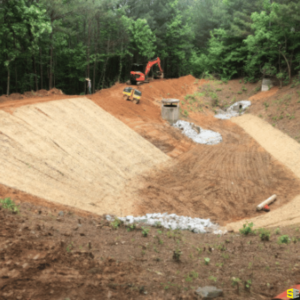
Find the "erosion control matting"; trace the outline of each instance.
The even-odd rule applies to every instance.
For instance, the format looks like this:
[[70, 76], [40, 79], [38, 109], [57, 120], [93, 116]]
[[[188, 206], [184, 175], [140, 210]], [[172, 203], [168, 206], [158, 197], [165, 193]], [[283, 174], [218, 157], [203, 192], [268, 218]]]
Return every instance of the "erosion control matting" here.
[[48, 200], [99, 213], [112, 213], [121, 215], [130, 205], [131, 197], [124, 204], [123, 200], [126, 195], [122, 192], [125, 186], [135, 182], [137, 176], [170, 159], [166, 155], [135, 132], [91, 101], [85, 98], [73, 99], [49, 102], [20, 107], [14, 110], [13, 115], [0, 110], [0, 165], [0, 183]]

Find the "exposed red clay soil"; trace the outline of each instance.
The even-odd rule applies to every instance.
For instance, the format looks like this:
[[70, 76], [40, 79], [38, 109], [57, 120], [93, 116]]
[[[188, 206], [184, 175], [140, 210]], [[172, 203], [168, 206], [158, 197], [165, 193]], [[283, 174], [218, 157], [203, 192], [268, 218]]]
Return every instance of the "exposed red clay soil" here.
[[278, 87], [274, 87], [272, 88], [268, 91], [262, 92], [260, 92], [250, 97], [249, 100], [253, 103], [251, 104], [256, 103], [257, 100], [265, 99], [271, 97], [276, 94], [279, 90], [279, 88]]
[[140, 192], [141, 201], [136, 212], [138, 216], [146, 213], [165, 212], [194, 217], [209, 218], [220, 224], [225, 224], [234, 220], [238, 220], [259, 214], [255, 209], [258, 204], [273, 194], [278, 194], [277, 200], [272, 206], [272, 210], [278, 208], [291, 200], [300, 193], [300, 180], [294, 176], [292, 172], [279, 163], [243, 130], [238, 126], [229, 121], [220, 121], [211, 116], [205, 116], [201, 114], [191, 114], [192, 121], [204, 128], [220, 132], [223, 138], [223, 142], [215, 146], [198, 145], [188, 152], [182, 155], [178, 162], [172, 164], [167, 168], [145, 179], [145, 187]]
[[[182, 135], [180, 130], [173, 128], [160, 118], [160, 102], [162, 98], [179, 98], [183, 103], [185, 94], [192, 94], [208, 82], [204, 80], [196, 82], [194, 76], [186, 76], [178, 79], [166, 80], [158, 80], [138, 87], [142, 92], [142, 99], [139, 105], [123, 100], [122, 91], [126, 86], [125, 84], [116, 84], [112, 88], [103, 90], [88, 97], [97, 104], [132, 128], [170, 156], [177, 157], [177, 161], [173, 161], [162, 171], [157, 174], [147, 175], [142, 181], [145, 187], [140, 189], [139, 196], [140, 200], [137, 204], [136, 215], [154, 212], [165, 212], [191, 216], [211, 218], [220, 224], [226, 223], [257, 215], [254, 208], [258, 203], [273, 194], [278, 194], [278, 199], [271, 209], [279, 208], [300, 193], [300, 183], [291, 172], [277, 162], [247, 134], [238, 126], [229, 121], [221, 121], [216, 119], [210, 114], [197, 113], [191, 112], [189, 116], [192, 121], [204, 128], [220, 132], [223, 137], [223, 142], [214, 146], [197, 145]], [[10, 101], [0, 104], [0, 108], [13, 111], [15, 107], [38, 102], [63, 99], [75, 96], [56, 95], [42, 98], [38, 97], [15, 101]], [[234, 80], [234, 85], [241, 90], [242, 84]], [[236, 92], [233, 88], [222, 86], [230, 92]], [[5, 193], [0, 196], [5, 197]]]
[[[193, 147], [193, 143], [187, 138], [182, 136], [180, 132], [172, 127], [161, 119], [161, 100], [164, 98], [176, 98], [182, 100], [186, 94], [194, 93], [197, 89], [194, 76], [189, 75], [178, 79], [158, 80], [137, 87], [142, 93], [142, 99], [139, 106], [129, 101], [125, 101], [122, 97], [122, 91], [128, 85], [122, 84], [115, 84], [112, 88], [103, 90], [89, 97], [92, 100], [107, 111], [122, 121], [171, 157], [176, 157]], [[204, 84], [206, 80], [200, 80], [199, 85]]]

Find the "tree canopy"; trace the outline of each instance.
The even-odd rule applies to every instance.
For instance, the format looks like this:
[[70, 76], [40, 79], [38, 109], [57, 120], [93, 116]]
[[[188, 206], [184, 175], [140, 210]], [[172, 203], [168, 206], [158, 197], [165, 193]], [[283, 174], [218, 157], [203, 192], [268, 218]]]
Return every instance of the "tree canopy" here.
[[160, 57], [166, 78], [176, 77], [188, 74], [192, 74], [199, 77], [209, 73], [224, 79], [229, 79], [242, 76], [252, 81], [258, 80], [263, 76], [273, 76], [278, 78], [281, 83], [288, 82], [300, 69], [300, 1], [294, 0], [111, 0], [0, 0], [0, 94], [42, 89], [61, 88], [66, 94], [78, 94], [86, 92], [86, 77], [91, 78], [93, 90], [108, 87], [117, 81], [123, 82], [128, 79], [132, 62], [145, 64], [151, 59]]

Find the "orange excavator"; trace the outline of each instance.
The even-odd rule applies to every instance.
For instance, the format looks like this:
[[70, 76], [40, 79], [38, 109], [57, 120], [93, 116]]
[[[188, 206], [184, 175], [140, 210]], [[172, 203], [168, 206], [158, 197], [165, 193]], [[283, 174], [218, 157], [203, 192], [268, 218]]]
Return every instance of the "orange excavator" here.
[[152, 67], [153, 66], [157, 64], [159, 68], [159, 70], [156, 75], [156, 78], [163, 78], [164, 74], [162, 69], [161, 66], [161, 62], [159, 57], [157, 57], [157, 58], [148, 62], [145, 70], [145, 74], [141, 71], [143, 71], [143, 65], [138, 64], [134, 64], [132, 65], [132, 69], [130, 73], [130, 83], [132, 84], [136, 84], [147, 83], [150, 81], [147, 81], [147, 76], [149, 73]]

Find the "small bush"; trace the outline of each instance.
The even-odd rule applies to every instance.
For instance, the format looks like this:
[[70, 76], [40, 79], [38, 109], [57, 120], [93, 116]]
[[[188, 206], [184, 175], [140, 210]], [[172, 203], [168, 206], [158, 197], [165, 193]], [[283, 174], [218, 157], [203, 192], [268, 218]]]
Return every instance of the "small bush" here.
[[276, 228], [275, 230], [275, 234], [278, 235], [280, 234], [280, 228]]
[[147, 228], [141, 227], [142, 231], [142, 235], [145, 237], [147, 237], [149, 232], [149, 229]]
[[205, 265], [208, 265], [210, 262], [210, 258], [204, 258]]
[[9, 198], [4, 198], [6, 199], [0, 199], [0, 203], [2, 207], [3, 208], [8, 210], [14, 213], [18, 213], [19, 211], [19, 209], [17, 205]]
[[120, 226], [122, 223], [122, 221], [117, 218], [112, 222], [110, 223], [111, 227], [115, 230], [117, 230]]
[[249, 290], [251, 288], [252, 282], [250, 279], [246, 281], [245, 282], [245, 289]]
[[155, 222], [154, 226], [157, 228], [162, 228], [161, 222], [157, 221], [159, 222]]
[[127, 230], [128, 232], [132, 231], [136, 229], [136, 225], [134, 223], [130, 225], [128, 225]]
[[281, 244], [288, 244], [290, 241], [290, 239], [288, 235], [283, 235], [278, 238], [278, 243]]
[[180, 261], [180, 258], [182, 254], [182, 251], [181, 250], [177, 248], [177, 249], [173, 251], [173, 259], [176, 261]]
[[261, 241], [269, 241], [270, 239], [270, 233], [271, 235], [270, 231], [262, 228], [263, 229], [259, 229], [259, 234]]
[[238, 286], [241, 281], [239, 278], [233, 277], [232, 276], [231, 282], [232, 286]]
[[255, 225], [251, 222], [250, 224], [247, 223], [243, 225], [243, 228], [239, 230], [241, 234], [246, 235], [244, 236], [251, 234], [255, 234], [255, 232], [256, 231], [252, 230], [252, 227]]

